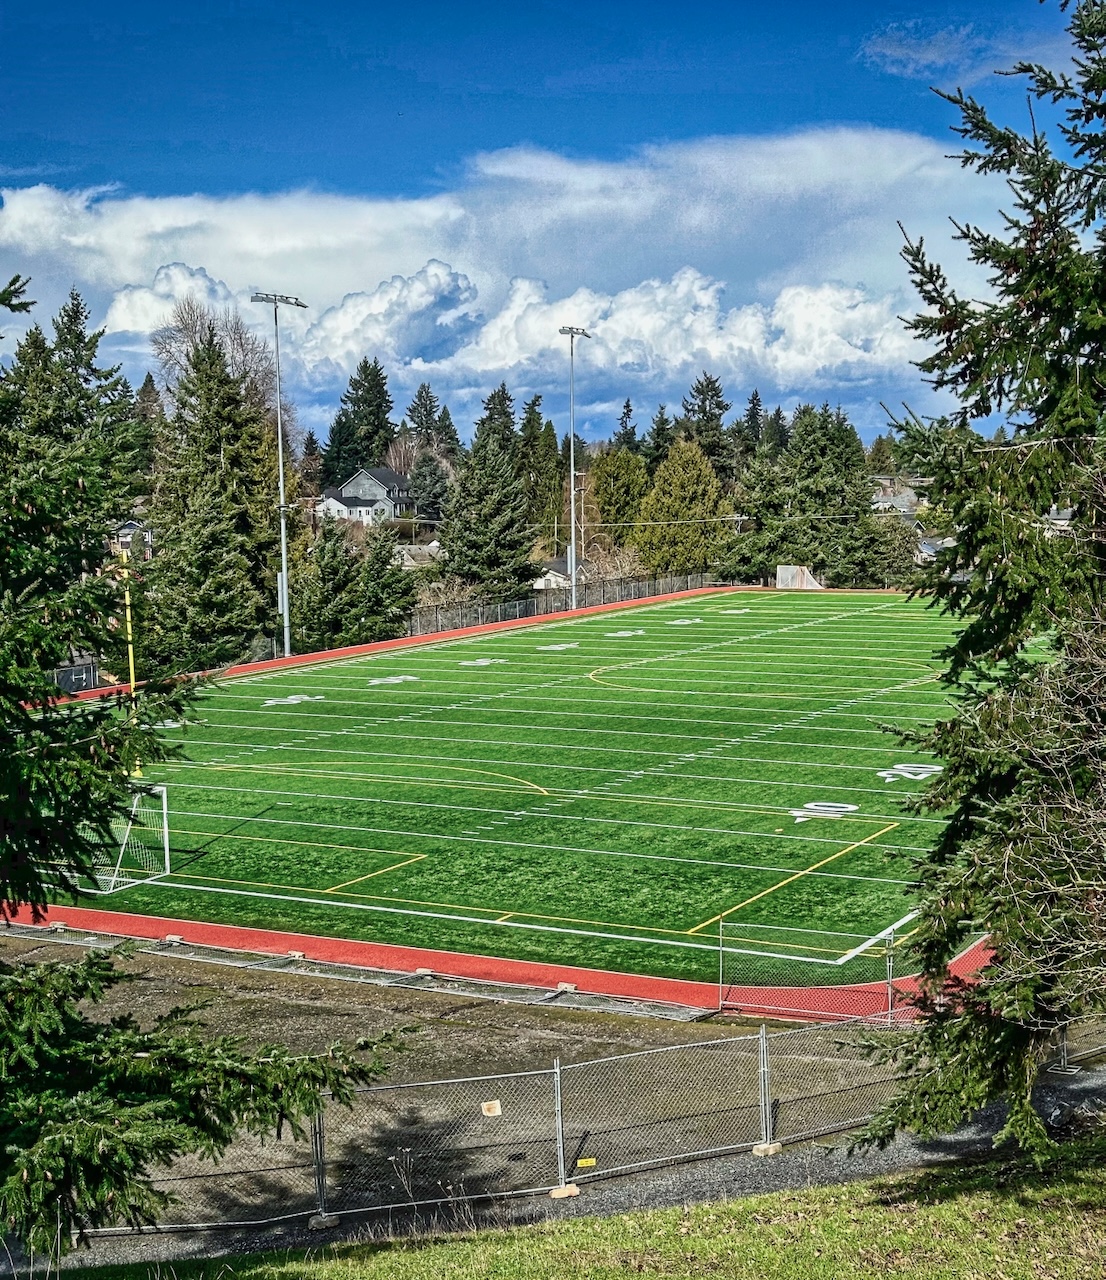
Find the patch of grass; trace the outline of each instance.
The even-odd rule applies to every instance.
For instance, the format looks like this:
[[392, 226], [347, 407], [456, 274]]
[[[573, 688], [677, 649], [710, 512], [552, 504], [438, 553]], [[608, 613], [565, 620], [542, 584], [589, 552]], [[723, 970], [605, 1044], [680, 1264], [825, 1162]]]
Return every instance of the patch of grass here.
[[348, 1245], [305, 1254], [277, 1254], [153, 1268], [147, 1265], [82, 1271], [83, 1280], [145, 1280], [154, 1274], [184, 1280], [373, 1280], [401, 1276], [408, 1280], [557, 1280], [563, 1277], [730, 1277], [734, 1280], [828, 1280], [879, 1275], [911, 1280], [1101, 1280], [1106, 1250], [1106, 1138], [1071, 1142], [1044, 1169], [996, 1162], [838, 1186], [766, 1195], [678, 1210], [644, 1211], [603, 1219], [583, 1218], [523, 1228]]
[[[104, 908], [709, 980], [717, 977], [718, 916], [734, 924], [838, 933], [825, 958], [844, 953], [907, 914], [911, 857], [928, 844], [934, 827], [902, 808], [918, 777], [881, 775], [910, 759], [877, 723], [918, 723], [944, 708], [932, 654], [949, 638], [949, 621], [900, 596], [857, 593], [795, 595], [747, 591], [647, 606], [225, 681], [202, 700], [197, 723], [181, 736], [189, 759], [161, 772], [169, 791], [173, 875], [98, 899]], [[811, 982], [856, 981], [844, 968], [825, 968]]]

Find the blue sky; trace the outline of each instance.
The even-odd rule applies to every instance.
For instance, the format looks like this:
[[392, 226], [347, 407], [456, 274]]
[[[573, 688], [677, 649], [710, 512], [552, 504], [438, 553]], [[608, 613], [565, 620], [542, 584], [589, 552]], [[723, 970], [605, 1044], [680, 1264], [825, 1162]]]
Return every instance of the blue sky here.
[[757, 384], [766, 401], [828, 398], [848, 406], [868, 437], [881, 425], [880, 398], [928, 404], [895, 317], [911, 305], [896, 252], [896, 220], [940, 238], [946, 215], [991, 217], [1002, 193], [944, 162], [953, 115], [928, 86], [968, 84], [1005, 118], [1021, 122], [1025, 100], [1017, 84], [988, 73], [1020, 56], [1062, 57], [1062, 19], [1056, 5], [1027, 0], [967, 3], [630, 4], [224, 3], [161, 11], [147, 4], [4, 9], [0, 30], [11, 74], [0, 84], [0, 272], [26, 271], [46, 312], [75, 284], [109, 328], [108, 346], [134, 376], [145, 372], [147, 334], [183, 292], [238, 306], [257, 287], [299, 292], [312, 306], [289, 332], [289, 374], [302, 421], [321, 430], [358, 355], [382, 355], [401, 403], [425, 376], [464, 419], [499, 379], [563, 412], [564, 368], [554, 329], [570, 318], [596, 326], [596, 343], [580, 365], [584, 420], [603, 435], [628, 394], [646, 420], [659, 400], [676, 401], [700, 366], [715, 367], [738, 400]]

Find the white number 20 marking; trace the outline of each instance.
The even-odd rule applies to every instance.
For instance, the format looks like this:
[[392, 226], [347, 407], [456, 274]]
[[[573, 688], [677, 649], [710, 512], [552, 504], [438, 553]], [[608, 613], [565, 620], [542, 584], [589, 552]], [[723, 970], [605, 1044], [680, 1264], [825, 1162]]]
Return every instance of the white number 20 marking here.
[[849, 813], [858, 811], [860, 806], [837, 802], [810, 802], [799, 808], [789, 811], [797, 823], [811, 820], [815, 818], [827, 818], [838, 819]]
[[922, 781], [943, 771], [943, 767], [935, 764], [915, 763], [900, 763], [888, 769], [878, 771], [877, 776], [890, 783], [902, 780]]

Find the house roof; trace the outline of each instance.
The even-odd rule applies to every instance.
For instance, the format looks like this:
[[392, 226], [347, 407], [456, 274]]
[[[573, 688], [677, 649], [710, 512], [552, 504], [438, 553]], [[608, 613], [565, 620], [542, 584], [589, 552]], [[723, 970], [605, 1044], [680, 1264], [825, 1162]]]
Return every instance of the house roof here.
[[409, 478], [387, 467], [365, 468], [366, 472], [388, 488], [405, 489], [409, 488]]
[[349, 509], [365, 507], [373, 507], [383, 500], [379, 497], [363, 497], [355, 495], [343, 495], [338, 488], [326, 488], [323, 493], [322, 497], [331, 499], [337, 503]]
[[409, 478], [387, 467], [374, 467], [370, 468], [360, 468], [338, 487], [343, 489], [360, 475], [365, 474], [372, 477], [389, 490], [407, 490], [409, 486]]

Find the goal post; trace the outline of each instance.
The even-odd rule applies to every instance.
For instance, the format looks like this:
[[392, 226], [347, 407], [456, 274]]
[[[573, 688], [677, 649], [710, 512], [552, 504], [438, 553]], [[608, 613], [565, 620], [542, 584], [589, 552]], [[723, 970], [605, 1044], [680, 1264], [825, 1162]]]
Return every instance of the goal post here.
[[167, 788], [158, 785], [135, 793], [127, 812], [112, 826], [112, 841], [102, 844], [94, 858], [95, 885], [88, 891], [99, 894], [109, 894], [168, 875], [171, 871]]

